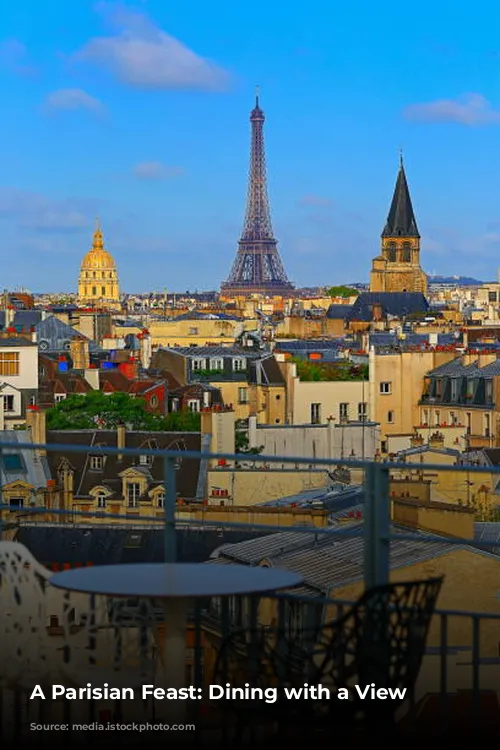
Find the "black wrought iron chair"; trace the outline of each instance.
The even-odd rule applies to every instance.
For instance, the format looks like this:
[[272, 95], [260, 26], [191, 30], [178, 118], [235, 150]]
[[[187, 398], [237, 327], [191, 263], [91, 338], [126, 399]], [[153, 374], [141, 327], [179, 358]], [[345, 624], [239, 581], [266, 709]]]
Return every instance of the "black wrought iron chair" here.
[[[260, 723], [273, 724], [278, 732], [288, 729], [296, 733], [302, 727], [308, 735], [313, 731], [335, 727], [337, 733], [343, 726], [351, 734], [359, 725], [369, 732], [381, 726], [387, 731], [394, 723], [395, 712], [410, 696], [419, 675], [430, 624], [443, 579], [435, 578], [426, 580], [391, 584], [370, 589], [341, 617], [314, 630], [302, 633], [302, 638], [291, 637], [284, 627], [241, 630], [231, 633], [222, 643], [214, 671], [213, 684], [256, 687], [277, 689], [276, 703], [235, 699], [224, 704], [234, 712], [237, 742], [241, 742], [245, 729]], [[318, 699], [286, 699], [285, 688], [302, 688], [306, 682], [308, 686], [328, 688], [329, 696]], [[399, 692], [405, 697], [382, 700], [361, 697], [356, 690], [356, 685], [363, 689], [374, 684], [378, 688]], [[349, 700], [338, 700], [340, 689], [348, 690]]]

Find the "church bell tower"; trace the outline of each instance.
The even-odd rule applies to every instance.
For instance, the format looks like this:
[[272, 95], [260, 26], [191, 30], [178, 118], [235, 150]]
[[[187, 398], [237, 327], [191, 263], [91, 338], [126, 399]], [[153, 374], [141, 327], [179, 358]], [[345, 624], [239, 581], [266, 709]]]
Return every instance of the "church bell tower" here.
[[381, 254], [373, 260], [370, 278], [370, 292], [416, 292], [427, 294], [427, 277], [420, 265], [420, 237], [412, 205], [402, 156], [393, 197], [387, 221], [381, 236]]

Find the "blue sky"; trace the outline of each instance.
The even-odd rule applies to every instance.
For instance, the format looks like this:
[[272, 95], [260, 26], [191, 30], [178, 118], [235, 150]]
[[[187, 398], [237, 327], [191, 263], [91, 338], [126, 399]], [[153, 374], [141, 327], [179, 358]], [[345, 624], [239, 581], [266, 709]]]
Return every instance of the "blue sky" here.
[[0, 173], [1, 285], [10, 288], [24, 286], [34, 291], [75, 290], [80, 261], [90, 244], [95, 216], [100, 216], [108, 249], [114, 254], [124, 291], [215, 289], [230, 271], [243, 221], [248, 163], [249, 115], [257, 83], [266, 115], [267, 162], [274, 229], [289, 277], [299, 286], [366, 280], [390, 204], [401, 146], [422, 240], [422, 264], [427, 272], [494, 278], [500, 263], [500, 43], [497, 34], [500, 11], [494, 1], [461, 2], [403, 4], [399, 2], [301, 3], [255, 0], [251, 3], [150, 0], [131, 5], [53, 0], [17, 0], [0, 8], [0, 91], [2, 106]]

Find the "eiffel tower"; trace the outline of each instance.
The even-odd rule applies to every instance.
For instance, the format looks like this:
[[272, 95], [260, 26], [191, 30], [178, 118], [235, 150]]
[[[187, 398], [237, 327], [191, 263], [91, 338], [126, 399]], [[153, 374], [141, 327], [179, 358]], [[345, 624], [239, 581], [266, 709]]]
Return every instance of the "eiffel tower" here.
[[265, 116], [259, 105], [259, 97], [257, 92], [255, 106], [250, 115], [251, 131], [251, 148], [248, 193], [244, 226], [235, 260], [228, 280], [221, 284], [221, 294], [225, 296], [242, 296], [254, 294], [264, 294], [276, 296], [287, 295], [294, 291], [294, 286], [288, 279], [281, 260], [273, 233], [267, 189], [264, 138], [263, 132]]

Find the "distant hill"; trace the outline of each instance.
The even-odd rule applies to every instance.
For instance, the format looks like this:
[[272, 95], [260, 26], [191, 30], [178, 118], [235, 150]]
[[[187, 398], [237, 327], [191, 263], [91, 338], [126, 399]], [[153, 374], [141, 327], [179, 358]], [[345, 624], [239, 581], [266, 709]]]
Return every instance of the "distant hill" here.
[[428, 275], [428, 280], [429, 284], [455, 284], [458, 286], [475, 286], [483, 284], [484, 282], [471, 277], [457, 276], [440, 276], [438, 275], [434, 276]]

